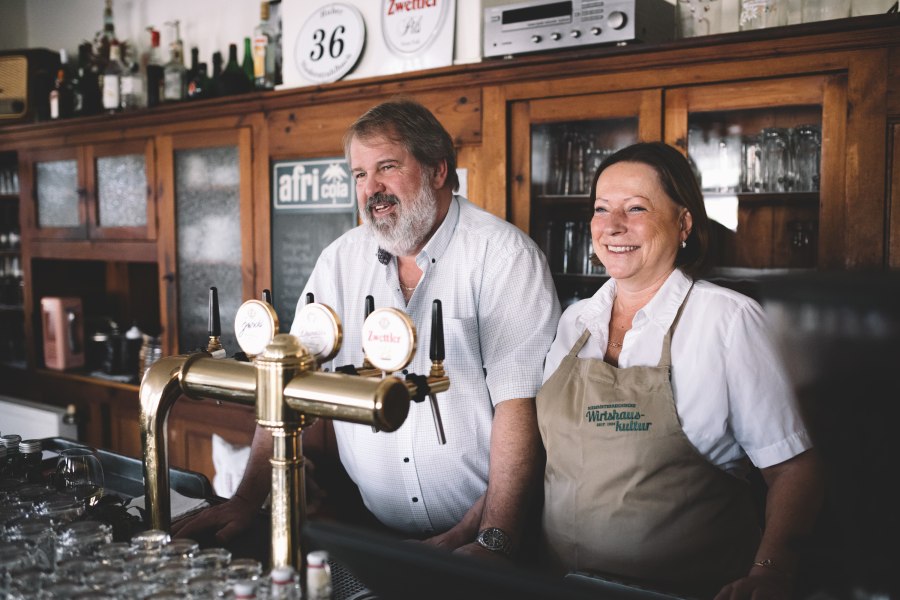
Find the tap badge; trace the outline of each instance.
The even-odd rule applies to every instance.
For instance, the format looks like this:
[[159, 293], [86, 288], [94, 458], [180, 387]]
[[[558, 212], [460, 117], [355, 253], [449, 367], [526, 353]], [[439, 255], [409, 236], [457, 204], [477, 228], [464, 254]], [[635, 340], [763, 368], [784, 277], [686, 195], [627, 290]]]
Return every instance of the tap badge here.
[[362, 338], [365, 355], [374, 366], [386, 372], [393, 372], [401, 370], [409, 364], [415, 354], [416, 338], [415, 328], [409, 317], [403, 312], [393, 308], [381, 308], [372, 312], [366, 320], [363, 326]]
[[278, 331], [278, 318], [271, 306], [259, 300], [249, 300], [240, 306], [235, 317], [235, 335], [242, 350], [249, 356], [256, 356], [262, 353]]
[[303, 306], [295, 319], [294, 333], [307, 350], [315, 356], [316, 360], [320, 363], [326, 362], [335, 356], [340, 348], [342, 334], [340, 321], [332, 309], [320, 303], [313, 303]]

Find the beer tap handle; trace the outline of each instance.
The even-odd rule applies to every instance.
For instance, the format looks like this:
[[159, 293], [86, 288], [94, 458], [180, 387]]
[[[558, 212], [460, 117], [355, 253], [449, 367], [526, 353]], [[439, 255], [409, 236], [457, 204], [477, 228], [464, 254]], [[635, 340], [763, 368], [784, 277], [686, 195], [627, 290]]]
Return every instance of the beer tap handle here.
[[[364, 323], [367, 319], [374, 310], [374, 297], [371, 295], [367, 295], [365, 298], [364, 311]], [[364, 349], [363, 354], [363, 361], [361, 369], [371, 369], [374, 367], [366, 355]]]
[[309, 305], [315, 302], [315, 298], [313, 293], [309, 291], [306, 295], [306, 299], [305, 304]]
[[263, 289], [261, 298], [262, 300], [270, 305], [273, 305], [273, 301], [271, 291], [268, 289]]
[[208, 303], [208, 341], [206, 349], [214, 358], [224, 358], [226, 354], [224, 349], [220, 341], [221, 331], [219, 307], [217, 288], [213, 286], [209, 288]]
[[[432, 306], [432, 325], [429, 356], [432, 361], [431, 372], [431, 377], [444, 377], [443, 361], [445, 356], [441, 300], [435, 299]], [[446, 439], [436, 393], [430, 392], [429, 397], [436, 432], [439, 444], [446, 445]]]

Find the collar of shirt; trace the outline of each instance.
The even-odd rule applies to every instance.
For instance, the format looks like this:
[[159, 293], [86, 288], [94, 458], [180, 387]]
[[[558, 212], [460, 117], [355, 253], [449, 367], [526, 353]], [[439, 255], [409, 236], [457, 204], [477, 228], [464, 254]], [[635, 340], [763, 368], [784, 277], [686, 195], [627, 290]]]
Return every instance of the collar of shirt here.
[[[674, 321], [676, 315], [693, 281], [678, 269], [675, 269], [651, 300], [635, 314], [631, 328], [626, 334], [619, 362], [621, 367], [637, 364], [652, 364], [660, 358], [662, 340]], [[595, 351], [578, 353], [583, 357], [602, 358], [603, 354], [595, 355], [602, 348], [604, 352], [609, 338], [609, 325], [613, 303], [616, 296], [616, 281], [610, 278], [587, 303], [584, 309], [576, 320], [576, 324], [591, 331], [591, 340], [588, 345]], [[636, 345], [628, 342], [640, 337], [641, 344]]]
[[[449, 246], [458, 223], [460, 214], [459, 196], [453, 195], [446, 217], [430, 239], [416, 257], [416, 263], [423, 272], [423, 279], [428, 265], [440, 259]], [[392, 260], [385, 264], [387, 276], [395, 275], [397, 270], [396, 265], [396, 257], [392, 256]], [[367, 254], [367, 260], [372, 263], [378, 263], [378, 249], [376, 245], [376, 252]], [[374, 237], [369, 234], [369, 239], [374, 242]]]

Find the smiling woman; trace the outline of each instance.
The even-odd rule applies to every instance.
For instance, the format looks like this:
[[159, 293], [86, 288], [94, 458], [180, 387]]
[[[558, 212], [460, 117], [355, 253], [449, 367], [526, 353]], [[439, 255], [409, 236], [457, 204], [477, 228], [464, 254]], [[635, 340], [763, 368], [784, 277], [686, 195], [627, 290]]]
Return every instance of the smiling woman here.
[[[692, 596], [711, 597], [721, 590], [730, 598], [790, 596], [790, 573], [797, 563], [793, 542], [811, 530], [819, 501], [818, 464], [791, 389], [764, 324], [761, 307], [747, 297], [695, 278], [706, 262], [709, 224], [698, 185], [687, 161], [678, 150], [660, 143], [641, 143], [623, 149], [600, 163], [592, 185], [594, 215], [591, 222], [593, 248], [612, 278], [591, 298], [572, 305], [563, 315], [545, 365], [544, 384], [537, 397], [538, 424], [546, 452], [542, 542], [549, 561], [562, 570], [595, 572]], [[760, 535], [756, 511], [745, 479], [751, 463], [760, 469], [769, 487], [765, 531]]]

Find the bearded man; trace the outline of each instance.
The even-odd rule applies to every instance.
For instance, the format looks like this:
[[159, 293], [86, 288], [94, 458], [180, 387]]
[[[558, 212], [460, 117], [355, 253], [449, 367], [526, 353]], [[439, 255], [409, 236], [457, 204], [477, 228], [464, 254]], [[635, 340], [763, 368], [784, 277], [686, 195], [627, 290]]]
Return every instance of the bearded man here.
[[[363, 363], [361, 335], [367, 294], [374, 296], [376, 306], [396, 307], [408, 313], [421, 333], [430, 331], [432, 300], [442, 301], [446, 360], [444, 365], [452, 384], [439, 398], [447, 444], [437, 442], [430, 408], [426, 403], [412, 404], [406, 421], [396, 433], [374, 432], [370, 426], [333, 422], [341, 463], [357, 486], [366, 507], [382, 524], [400, 534], [463, 553], [510, 559], [521, 545], [528, 500], [541, 476], [541, 445], [536, 423], [534, 397], [541, 384], [543, 359], [553, 339], [560, 308], [545, 258], [534, 242], [515, 227], [454, 194], [459, 185], [452, 138], [427, 109], [411, 100], [394, 100], [371, 108], [350, 127], [344, 141], [363, 224], [340, 237], [323, 251], [297, 305], [299, 311], [308, 291], [342, 317], [344, 340], [333, 366]], [[268, 490], [271, 437], [258, 427], [249, 464], [237, 493], [228, 503], [208, 510], [188, 525], [176, 524], [176, 534], [188, 536], [201, 527], [218, 529], [217, 541], [224, 542], [249, 523], [248, 518], [262, 503]], [[408, 370], [427, 374], [431, 362], [421, 348]]]

